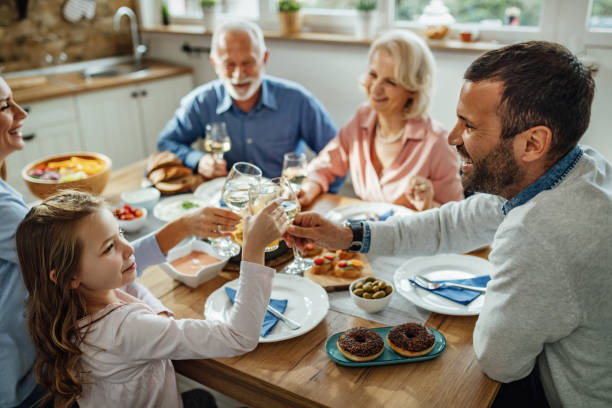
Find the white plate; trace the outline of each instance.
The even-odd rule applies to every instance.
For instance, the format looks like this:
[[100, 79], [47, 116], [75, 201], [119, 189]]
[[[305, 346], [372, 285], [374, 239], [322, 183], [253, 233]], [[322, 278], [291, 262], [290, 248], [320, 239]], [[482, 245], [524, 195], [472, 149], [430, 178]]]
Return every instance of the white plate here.
[[[160, 220], [168, 222], [172, 221], [180, 217], [186, 213], [192, 211], [205, 207], [208, 203], [204, 200], [192, 194], [183, 194], [162, 199], [159, 203], [157, 203], [153, 209], [153, 215]], [[187, 210], [182, 208], [182, 203], [185, 201], [189, 201], [197, 204], [200, 206]]]
[[480, 295], [468, 305], [457, 303], [411, 284], [409, 280], [415, 276], [422, 275], [433, 280], [467, 279], [484, 275], [491, 275], [493, 267], [489, 261], [475, 256], [451, 254], [442, 254], [433, 256], [413, 258], [403, 263], [396, 271], [394, 275], [395, 290], [401, 295], [418, 306], [434, 312], [450, 315], [478, 315], [484, 302], [485, 294]]
[[225, 182], [226, 178], [224, 177], [219, 177], [206, 182], [201, 184], [197, 188], [194, 192], [194, 195], [199, 198], [206, 201], [209, 205], [218, 207], [220, 203], [221, 195], [221, 191]]
[[365, 203], [353, 204], [337, 207], [327, 213], [327, 218], [330, 220], [336, 222], [343, 222], [348, 219], [361, 218], [365, 218], [369, 215], [381, 215], [386, 213], [391, 209], [393, 209], [393, 216], [398, 215], [406, 215], [414, 213], [414, 211], [402, 206], [394, 204], [381, 202], [363, 202]]
[[[303, 277], [277, 273], [273, 281], [271, 297], [275, 299], [288, 299], [287, 307], [283, 314], [300, 324], [301, 328], [297, 330], [290, 330], [283, 322], [279, 321], [266, 337], [259, 337], [261, 343], [282, 341], [303, 335], [317, 326], [325, 317], [329, 309], [329, 303], [328, 296], [321, 286]], [[227, 286], [236, 290], [238, 286], [238, 280], [234, 280], [227, 283], [222, 287], [213, 292], [205, 302], [205, 319], [227, 321], [232, 305], [223, 287]]]

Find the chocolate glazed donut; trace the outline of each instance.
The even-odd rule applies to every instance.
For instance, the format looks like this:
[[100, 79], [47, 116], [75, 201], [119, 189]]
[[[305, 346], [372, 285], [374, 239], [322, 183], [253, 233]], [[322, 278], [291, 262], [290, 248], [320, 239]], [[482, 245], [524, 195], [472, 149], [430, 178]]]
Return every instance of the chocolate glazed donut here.
[[393, 327], [387, 334], [387, 341], [390, 347], [397, 353], [406, 357], [415, 357], [428, 354], [433, 349], [435, 342], [435, 337], [433, 333], [423, 325], [416, 323], [407, 323]]
[[341, 353], [348, 359], [359, 362], [371, 361], [379, 357], [384, 350], [384, 342], [381, 336], [375, 332], [373, 330], [361, 327], [357, 327], [349, 330], [342, 334], [338, 339], [337, 346]]

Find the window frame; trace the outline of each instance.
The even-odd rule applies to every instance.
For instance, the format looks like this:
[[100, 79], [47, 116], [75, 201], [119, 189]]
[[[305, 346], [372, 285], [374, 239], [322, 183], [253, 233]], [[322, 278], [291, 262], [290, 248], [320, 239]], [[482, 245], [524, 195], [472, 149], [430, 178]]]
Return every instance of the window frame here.
[[[517, 27], [500, 26], [496, 27], [484, 27], [479, 24], [454, 23], [450, 27], [450, 34], [455, 37], [461, 31], [478, 29], [479, 33], [479, 41], [507, 43], [530, 40], [546, 40], [564, 43], [575, 52], [584, 52], [587, 47], [595, 47], [612, 48], [612, 29], [589, 29], [588, 24], [592, 9], [592, 0], [576, 0], [560, 2], [556, 0], [542, 0], [540, 12], [540, 23], [538, 27], [521, 26]], [[356, 10], [338, 9], [313, 9], [303, 8], [300, 12], [302, 16], [303, 32], [314, 32], [353, 34], [357, 16]], [[394, 28], [404, 28], [419, 32], [423, 29], [424, 25], [411, 21], [395, 21], [395, 0], [379, 0], [376, 12], [379, 32]], [[259, 19], [252, 19], [265, 30], [279, 30], [279, 25], [275, 0], [259, 0]], [[201, 24], [200, 18], [191, 16], [170, 16], [171, 24]], [[220, 21], [228, 18], [226, 13], [219, 12]]]

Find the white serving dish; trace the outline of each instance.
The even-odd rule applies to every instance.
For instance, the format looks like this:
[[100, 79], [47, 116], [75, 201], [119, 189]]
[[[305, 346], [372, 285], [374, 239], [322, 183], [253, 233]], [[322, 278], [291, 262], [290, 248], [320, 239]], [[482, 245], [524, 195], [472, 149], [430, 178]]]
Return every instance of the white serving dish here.
[[141, 210], [143, 214], [139, 217], [131, 220], [121, 220], [117, 219], [118, 224], [120, 228], [126, 232], [135, 232], [141, 229], [146, 223], [147, 213], [147, 209], [139, 207], [132, 206], [132, 208]]
[[160, 198], [160, 191], [153, 187], [147, 187], [128, 191], [121, 194], [121, 198], [123, 202], [133, 207], [142, 207], [148, 210], [152, 210], [153, 208], [158, 202]]
[[[186, 244], [175, 247], [168, 252], [167, 258], [167, 262], [160, 265], [163, 270], [171, 277], [193, 288], [215, 277], [224, 267], [227, 263], [229, 257], [223, 257], [219, 255], [211, 245], [203, 241], [197, 239], [193, 239]], [[183, 274], [175, 269], [169, 262], [173, 261], [183, 256], [187, 255], [194, 250], [207, 253], [221, 260], [220, 261], [209, 265], [204, 266], [194, 275]]]
[[[390, 293], [384, 297], [379, 299], [368, 299], [358, 296], [353, 293], [353, 289], [356, 283], [360, 282], [365, 280], [367, 278], [362, 278], [354, 281], [350, 284], [349, 289], [350, 296], [355, 304], [360, 308], [365, 311], [371, 313], [375, 313], [380, 311], [387, 307], [395, 290]], [[386, 284], [392, 286], [389, 282], [385, 281]]]

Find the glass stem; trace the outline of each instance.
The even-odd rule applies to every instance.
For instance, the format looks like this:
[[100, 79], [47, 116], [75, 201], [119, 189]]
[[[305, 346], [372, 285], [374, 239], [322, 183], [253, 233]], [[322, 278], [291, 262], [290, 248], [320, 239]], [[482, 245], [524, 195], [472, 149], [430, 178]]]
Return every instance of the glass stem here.
[[294, 260], [295, 263], [300, 263], [302, 260], [302, 258], [298, 248], [297, 249], [297, 245], [294, 244], [292, 248], [293, 248]]

